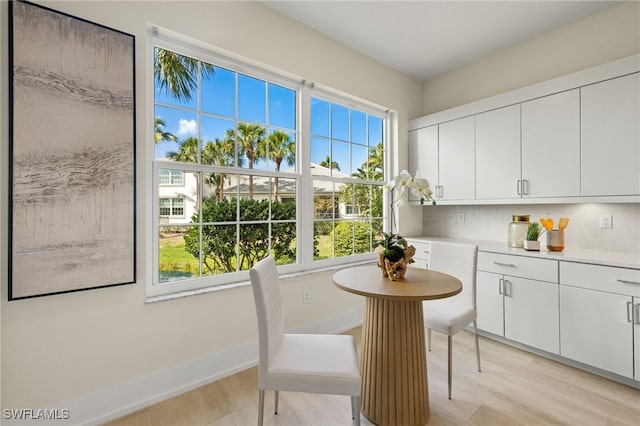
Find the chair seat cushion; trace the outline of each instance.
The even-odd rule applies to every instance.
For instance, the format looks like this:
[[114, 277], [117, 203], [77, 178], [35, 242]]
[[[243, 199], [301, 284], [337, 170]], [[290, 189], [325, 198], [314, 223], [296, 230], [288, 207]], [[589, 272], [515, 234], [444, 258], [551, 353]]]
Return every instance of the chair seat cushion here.
[[282, 341], [265, 376], [264, 388], [287, 391], [351, 395], [360, 395], [360, 372], [354, 336], [344, 335], [284, 334]]
[[477, 318], [477, 311], [463, 298], [452, 297], [448, 299], [429, 301], [424, 303], [424, 323], [426, 327], [447, 335], [453, 336], [472, 322]]

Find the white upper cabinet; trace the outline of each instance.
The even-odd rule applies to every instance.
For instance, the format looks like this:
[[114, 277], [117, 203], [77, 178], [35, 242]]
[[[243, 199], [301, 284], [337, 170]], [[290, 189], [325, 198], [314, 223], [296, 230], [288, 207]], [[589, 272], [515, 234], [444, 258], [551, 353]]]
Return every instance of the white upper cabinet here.
[[581, 175], [581, 195], [586, 196], [617, 195], [640, 195], [640, 74], [636, 73], [622, 77], [583, 87], [581, 91], [581, 126], [582, 136], [581, 159], [582, 166]]
[[439, 186], [434, 193], [438, 199], [449, 200], [473, 200], [475, 196], [475, 117], [471, 116], [439, 124]]
[[[420, 177], [427, 179], [435, 196], [436, 188], [438, 184], [438, 125], [418, 129], [409, 132], [409, 146], [408, 144], [409, 157], [408, 161], [410, 174], [414, 175], [418, 173]], [[412, 192], [409, 192], [409, 201], [419, 201], [419, 197], [415, 196]]]
[[523, 197], [568, 197], [580, 195], [580, 92], [578, 88], [522, 103], [522, 189]]
[[476, 135], [476, 199], [499, 199], [520, 198], [521, 168], [520, 113], [520, 105], [516, 104], [476, 115], [475, 131]]

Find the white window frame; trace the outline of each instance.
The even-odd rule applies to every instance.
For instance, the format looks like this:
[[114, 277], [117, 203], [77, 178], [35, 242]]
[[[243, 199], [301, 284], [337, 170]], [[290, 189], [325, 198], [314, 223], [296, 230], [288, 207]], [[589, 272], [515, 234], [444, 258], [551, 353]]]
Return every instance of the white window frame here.
[[[147, 51], [147, 109], [147, 124], [148, 134], [153, 135], [154, 103], [154, 80], [153, 55], [155, 47], [165, 48], [230, 70], [296, 90], [296, 173], [255, 170], [253, 174], [297, 180], [297, 241], [313, 241], [314, 234], [313, 197], [308, 195], [303, 198], [302, 194], [313, 194], [313, 177], [310, 173], [310, 110], [311, 97], [317, 97], [371, 114], [381, 116], [383, 120], [385, 156], [385, 180], [389, 179], [391, 160], [391, 139], [393, 122], [388, 110], [363, 100], [295, 78], [285, 72], [254, 63], [246, 58], [237, 57], [214, 47], [153, 26], [149, 28]], [[176, 297], [186, 294], [220, 290], [248, 284], [249, 277], [248, 271], [233, 272], [201, 278], [188, 279], [167, 283], [158, 284], [159, 178], [159, 168], [176, 168], [175, 162], [167, 165], [168, 161], [154, 160], [154, 143], [147, 143], [147, 164], [151, 164], [147, 178], [147, 205], [153, 206], [147, 226], [147, 253], [152, 253], [147, 266], [147, 295], [151, 300]], [[297, 244], [297, 263], [277, 266], [282, 274], [299, 273], [371, 260], [377, 257], [373, 252], [329, 259], [313, 260], [313, 244]], [[232, 173], [247, 174], [247, 168], [219, 168], [212, 166], [179, 163], [182, 170], [221, 171]], [[385, 198], [383, 209], [384, 228], [388, 230], [390, 223], [390, 208]], [[370, 183], [354, 179], [352, 183]]]

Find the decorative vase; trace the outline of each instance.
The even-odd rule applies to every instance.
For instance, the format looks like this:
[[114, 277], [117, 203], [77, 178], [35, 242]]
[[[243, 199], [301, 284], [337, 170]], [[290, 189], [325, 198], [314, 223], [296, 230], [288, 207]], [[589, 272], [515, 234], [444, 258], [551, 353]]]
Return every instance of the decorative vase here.
[[524, 249], [530, 251], [539, 251], [540, 249], [540, 241], [536, 240], [524, 240]]

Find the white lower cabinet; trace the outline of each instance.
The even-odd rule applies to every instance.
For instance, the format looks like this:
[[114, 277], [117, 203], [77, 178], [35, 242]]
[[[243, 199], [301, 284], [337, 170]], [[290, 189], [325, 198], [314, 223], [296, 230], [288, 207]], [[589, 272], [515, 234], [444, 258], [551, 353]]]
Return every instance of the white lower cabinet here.
[[482, 330], [555, 354], [559, 354], [559, 304], [557, 272], [557, 261], [481, 252], [478, 257], [477, 292], [478, 328]]
[[560, 301], [561, 349], [560, 354], [564, 357], [623, 376], [640, 380], [640, 270], [565, 262], [560, 263]]

